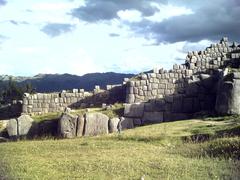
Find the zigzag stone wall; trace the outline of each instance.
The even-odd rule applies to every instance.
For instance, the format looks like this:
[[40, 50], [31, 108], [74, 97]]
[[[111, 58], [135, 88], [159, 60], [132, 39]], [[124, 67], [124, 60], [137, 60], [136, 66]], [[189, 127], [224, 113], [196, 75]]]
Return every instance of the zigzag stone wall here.
[[74, 89], [70, 92], [64, 90], [59, 93], [43, 93], [29, 94], [25, 93], [23, 99], [22, 113], [25, 114], [32, 114], [30, 115], [39, 114], [43, 114], [53, 112], [63, 112], [66, 107], [77, 108], [84, 108], [92, 106], [101, 105], [104, 103], [124, 102], [124, 99], [120, 98], [125, 96], [125, 86], [121, 85], [108, 85], [106, 90], [102, 90], [99, 86], [95, 86], [95, 89], [91, 92], [85, 92], [84, 89]]
[[221, 77], [223, 73], [223, 69], [228, 66], [239, 68], [240, 48], [235, 42], [230, 46], [227, 38], [223, 38], [219, 43], [213, 44], [203, 51], [197, 52], [198, 51], [188, 53], [185, 64], [179, 65], [175, 64], [172, 70], [154, 69], [152, 73], [141, 74], [128, 82], [127, 85], [127, 91], [126, 102], [128, 103], [125, 108], [125, 117], [133, 118], [133, 121], [141, 122], [143, 124], [189, 118], [193, 113], [206, 110], [208, 111], [213, 110], [215, 106], [218, 81]]

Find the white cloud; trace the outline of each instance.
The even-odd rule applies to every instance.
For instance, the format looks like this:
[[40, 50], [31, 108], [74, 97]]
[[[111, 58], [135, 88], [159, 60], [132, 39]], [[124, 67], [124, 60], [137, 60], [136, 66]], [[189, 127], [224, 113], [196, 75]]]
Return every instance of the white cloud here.
[[175, 5], [168, 4], [166, 5], [162, 4], [158, 4], [154, 3], [153, 5], [157, 7], [160, 11], [152, 16], [148, 17], [145, 18], [147, 19], [156, 22], [160, 22], [166, 19], [176, 16], [187, 15], [195, 13], [192, 10], [185, 7], [173, 6]]
[[47, 50], [43, 47], [33, 47], [28, 46], [24, 47], [21, 47], [17, 48], [17, 52], [27, 54], [39, 53], [43, 53]]
[[122, 20], [125, 20], [131, 22], [138, 22], [142, 20], [142, 13], [140, 11], [134, 10], [121, 10], [117, 12], [118, 17]]
[[70, 9], [75, 7], [75, 4], [70, 2], [68, 3], [60, 2], [62, 3], [58, 2], [60, 3], [37, 3], [33, 5], [31, 10], [38, 11], [51, 11], [66, 10]]
[[88, 73], [100, 72], [104, 72], [103, 71], [102, 67], [98, 66], [96, 63], [88, 53], [82, 49], [78, 49], [76, 52], [71, 55], [66, 57], [66, 63], [65, 63], [63, 68], [67, 69], [66, 70], [66, 72], [71, 72], [72, 74], [81, 75]]

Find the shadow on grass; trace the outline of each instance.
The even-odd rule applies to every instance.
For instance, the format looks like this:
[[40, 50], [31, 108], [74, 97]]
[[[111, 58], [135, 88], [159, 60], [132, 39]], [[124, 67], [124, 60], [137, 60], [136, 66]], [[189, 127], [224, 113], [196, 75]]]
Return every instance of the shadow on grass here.
[[125, 136], [120, 134], [117, 136], [109, 137], [106, 139], [117, 141], [135, 142], [139, 142], [150, 143], [159, 142], [167, 138], [166, 137], [165, 135], [153, 137], [136, 136]]
[[[216, 130], [211, 133], [197, 134], [196, 134], [189, 136], [184, 136], [182, 137], [182, 141], [186, 143], [199, 143], [215, 139], [219, 138], [230, 137], [240, 136], [240, 125], [236, 126], [232, 128], [230, 128], [228, 127], [232, 125], [227, 125], [228, 128], [223, 130]], [[196, 133], [196, 131], [191, 131], [194, 132]], [[205, 127], [207, 126], [202, 126]]]
[[34, 123], [28, 134], [26, 138], [29, 139], [45, 139], [47, 138], [56, 139], [58, 134], [58, 119], [53, 119], [51, 120], [47, 120], [38, 122], [34, 122]]

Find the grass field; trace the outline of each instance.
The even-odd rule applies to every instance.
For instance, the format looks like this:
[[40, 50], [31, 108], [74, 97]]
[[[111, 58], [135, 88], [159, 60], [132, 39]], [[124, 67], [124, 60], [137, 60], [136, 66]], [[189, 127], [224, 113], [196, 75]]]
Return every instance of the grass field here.
[[73, 139], [56, 140], [52, 139], [29, 141], [23, 141], [0, 144], [0, 179], [71, 179], [140, 179], [142, 176], [145, 179], [232, 179], [240, 179], [240, 122], [239, 117], [230, 117], [211, 118], [203, 119], [179, 121], [141, 127], [125, 131], [120, 134], [111, 134], [102, 136]]

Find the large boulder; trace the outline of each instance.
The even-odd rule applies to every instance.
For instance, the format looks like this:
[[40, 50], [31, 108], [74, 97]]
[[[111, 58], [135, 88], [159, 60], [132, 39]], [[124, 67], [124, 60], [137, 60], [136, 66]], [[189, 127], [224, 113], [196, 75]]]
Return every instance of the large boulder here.
[[29, 135], [30, 129], [32, 128], [34, 120], [28, 115], [22, 115], [18, 118], [17, 119], [18, 122], [19, 136], [24, 136]]
[[143, 120], [143, 124], [147, 124], [158, 123], [163, 122], [163, 112], [144, 112]]
[[78, 116], [75, 116], [68, 113], [63, 113], [60, 119], [59, 120], [59, 135], [64, 138], [72, 138], [76, 137], [76, 133]]
[[5, 129], [7, 126], [9, 120], [0, 120], [0, 129]]
[[34, 120], [28, 115], [22, 115], [16, 119], [11, 119], [8, 121], [7, 130], [8, 134], [11, 138], [15, 138], [24, 137], [28, 135], [29, 135], [31, 129], [33, 125]]
[[103, 134], [107, 134], [108, 132], [108, 125], [109, 117], [101, 113], [86, 113], [85, 116], [85, 128], [84, 135], [87, 136], [93, 136]]
[[239, 76], [240, 78], [240, 73], [236, 73], [236, 72], [226, 76], [221, 80], [220, 80], [218, 88], [216, 103], [215, 108], [219, 115], [220, 114], [240, 114], [240, 95], [239, 97], [240, 91], [240, 81]]
[[144, 103], [136, 103], [134, 104], [126, 104], [124, 108], [124, 117], [130, 117], [141, 118], [143, 116], [144, 108]]
[[118, 118], [113, 118], [109, 120], [109, 133], [118, 132], [118, 127], [120, 119]]
[[122, 130], [129, 129], [133, 129], [134, 127], [134, 119], [133, 118], [121, 117], [121, 122], [120, 120], [119, 128]]
[[18, 124], [17, 119], [10, 119], [8, 122], [7, 127], [7, 131], [10, 138], [17, 138], [18, 136]]
[[84, 126], [85, 120], [83, 115], [79, 115], [77, 120], [76, 135], [78, 137], [79, 137], [83, 136], [84, 130]]

